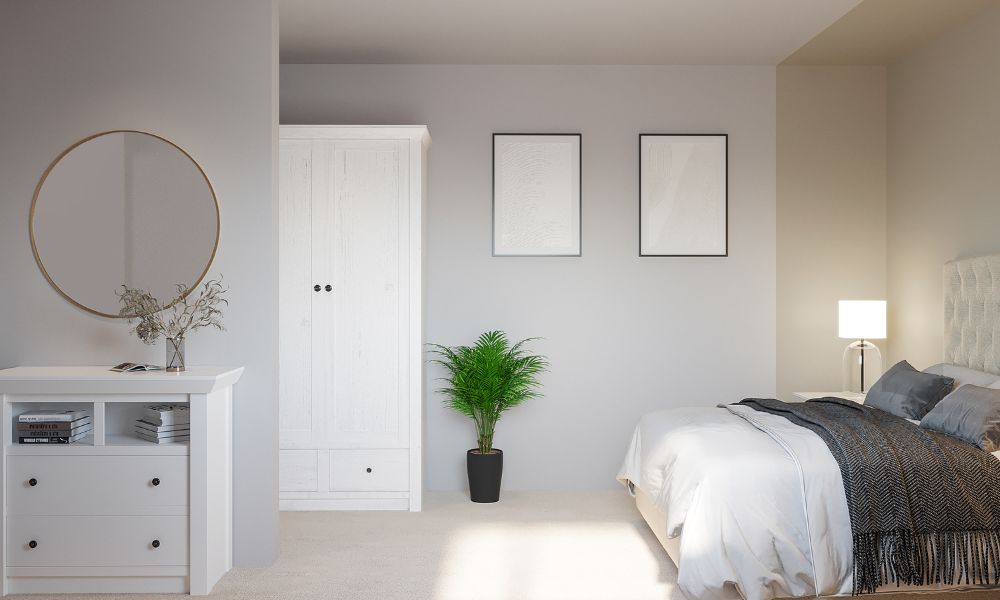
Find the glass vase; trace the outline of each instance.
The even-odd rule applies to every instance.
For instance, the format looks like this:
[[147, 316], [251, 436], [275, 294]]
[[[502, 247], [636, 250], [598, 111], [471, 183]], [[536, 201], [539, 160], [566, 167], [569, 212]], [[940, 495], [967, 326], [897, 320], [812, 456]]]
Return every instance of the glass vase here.
[[185, 341], [183, 337], [173, 338], [166, 338], [166, 372], [181, 372], [185, 370]]

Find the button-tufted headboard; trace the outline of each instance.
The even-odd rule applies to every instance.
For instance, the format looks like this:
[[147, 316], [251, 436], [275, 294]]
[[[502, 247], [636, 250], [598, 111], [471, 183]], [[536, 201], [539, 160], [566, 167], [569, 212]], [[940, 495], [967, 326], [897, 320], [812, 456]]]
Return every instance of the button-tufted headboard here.
[[944, 266], [944, 326], [944, 361], [995, 374], [1000, 374], [1000, 254], [952, 261]]

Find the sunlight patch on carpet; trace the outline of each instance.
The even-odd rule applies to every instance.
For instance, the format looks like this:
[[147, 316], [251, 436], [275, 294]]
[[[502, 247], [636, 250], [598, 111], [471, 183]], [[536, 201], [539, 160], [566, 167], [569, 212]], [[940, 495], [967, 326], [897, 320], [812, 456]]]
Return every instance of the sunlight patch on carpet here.
[[[646, 540], [631, 524], [599, 522], [517, 523], [501, 522], [469, 525], [452, 534], [445, 548], [434, 596], [434, 600], [507, 600], [514, 598], [528, 600], [633, 598], [637, 600], [649, 597], [651, 581], [659, 581], [656, 597], [660, 600], [667, 597], [666, 591], [674, 587], [661, 572], [661, 563]], [[633, 581], [642, 583], [634, 596], [628, 594]]]

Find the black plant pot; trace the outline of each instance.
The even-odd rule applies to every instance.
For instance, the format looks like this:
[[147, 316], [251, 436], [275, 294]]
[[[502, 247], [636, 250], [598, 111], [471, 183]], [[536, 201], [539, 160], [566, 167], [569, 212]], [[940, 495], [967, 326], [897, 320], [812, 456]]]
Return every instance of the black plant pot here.
[[467, 453], [467, 470], [469, 482], [471, 501], [478, 503], [493, 503], [499, 501], [503, 466], [503, 451], [495, 448], [490, 454], [481, 454], [478, 449], [470, 449]]

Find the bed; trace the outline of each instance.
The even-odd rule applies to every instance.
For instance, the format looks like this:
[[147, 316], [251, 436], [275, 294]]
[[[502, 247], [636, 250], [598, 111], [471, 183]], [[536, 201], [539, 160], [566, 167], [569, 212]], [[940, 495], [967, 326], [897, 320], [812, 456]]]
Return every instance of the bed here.
[[[691, 600], [741, 597], [751, 600], [792, 597], [845, 596], [857, 593], [852, 526], [841, 468], [827, 444], [816, 432], [779, 415], [740, 405], [665, 409], [641, 417], [617, 478], [635, 498], [636, 506], [678, 569], [678, 585]], [[955, 261], [945, 265], [945, 362], [926, 371], [955, 378], [957, 387], [964, 383], [1000, 387], [1000, 255]], [[975, 581], [956, 581], [925, 586], [886, 584], [873, 591], [930, 591], [980, 589]], [[999, 575], [982, 565], [990, 587]]]

